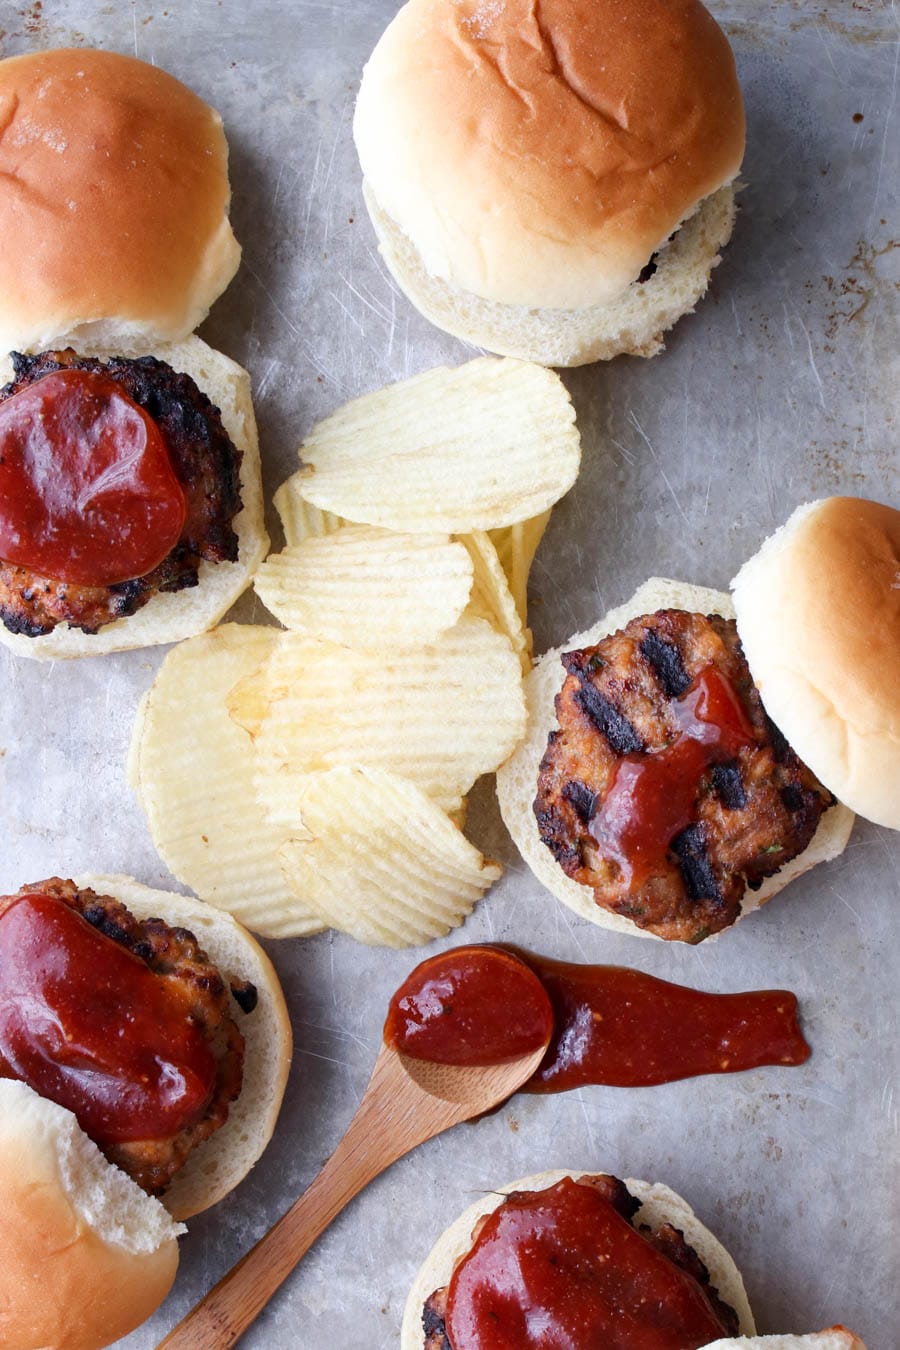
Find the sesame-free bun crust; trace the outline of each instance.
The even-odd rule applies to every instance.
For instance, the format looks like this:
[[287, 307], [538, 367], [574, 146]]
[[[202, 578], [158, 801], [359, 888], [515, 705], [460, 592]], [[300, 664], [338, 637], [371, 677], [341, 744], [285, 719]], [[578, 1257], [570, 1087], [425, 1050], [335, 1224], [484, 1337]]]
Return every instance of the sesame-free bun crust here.
[[74, 878], [76, 885], [119, 900], [139, 919], [159, 917], [172, 925], [188, 928], [223, 976], [250, 980], [257, 988], [260, 1002], [252, 1013], [244, 1014], [232, 1000], [232, 1015], [246, 1041], [242, 1092], [230, 1108], [227, 1123], [193, 1151], [161, 1199], [174, 1218], [185, 1219], [212, 1206], [230, 1192], [252, 1168], [269, 1142], [280, 1110], [291, 1059], [292, 1037], [289, 1017], [278, 977], [266, 954], [252, 936], [229, 915], [193, 897], [151, 889], [125, 876], [87, 874]]
[[867, 1350], [863, 1341], [845, 1328], [837, 1326], [815, 1333], [796, 1335], [792, 1334], [720, 1339], [708, 1345], [705, 1350]]
[[227, 219], [230, 198], [225, 137], [220, 116], [176, 79], [154, 66], [116, 53], [86, 49], [59, 49], [0, 60], [0, 236], [7, 242], [0, 256], [0, 350], [40, 351], [63, 339], [114, 344], [131, 334], [159, 342], [180, 340], [196, 328], [237, 270], [241, 253]]
[[165, 1298], [173, 1282], [178, 1262], [177, 1234], [184, 1230], [127, 1176], [107, 1162], [95, 1144], [79, 1128], [74, 1115], [13, 1080], [0, 1080], [0, 1345], [5, 1350], [100, 1350], [140, 1325]]
[[[601, 1169], [583, 1170], [553, 1170], [530, 1176], [492, 1190], [472, 1205], [442, 1234], [417, 1274], [406, 1303], [401, 1334], [401, 1350], [424, 1350], [425, 1341], [421, 1318], [425, 1301], [434, 1291], [448, 1284], [456, 1264], [472, 1247], [472, 1231], [477, 1221], [500, 1206], [505, 1196], [514, 1191], [538, 1191], [546, 1189], [568, 1176], [574, 1179], [595, 1174]], [[633, 1220], [634, 1226], [645, 1225], [654, 1230], [669, 1222], [682, 1232], [709, 1270], [711, 1282], [721, 1298], [737, 1312], [742, 1334], [752, 1336], [756, 1329], [740, 1273], [726, 1249], [700, 1221], [685, 1201], [665, 1185], [627, 1178], [624, 1184], [641, 1205]]]
[[[11, 633], [0, 623], [0, 641], [19, 655], [44, 660], [81, 657], [179, 641], [212, 628], [245, 590], [270, 546], [265, 527], [258, 441], [248, 373], [241, 366], [193, 336], [181, 343], [153, 347], [134, 341], [110, 348], [81, 343], [78, 353], [105, 359], [112, 355], [135, 357], [151, 354], [189, 376], [220, 410], [226, 431], [243, 455], [240, 472], [242, 508], [233, 523], [240, 544], [237, 562], [200, 563], [198, 586], [172, 593], [158, 593], [138, 612], [102, 627], [97, 634], [87, 634], [61, 623], [50, 633], [33, 638]], [[0, 384], [13, 378], [9, 359], [0, 362]]]
[[[557, 727], [554, 703], [565, 676], [559, 659], [564, 652], [592, 646], [637, 617], [669, 608], [733, 618], [735, 614], [728, 594], [663, 578], [651, 578], [623, 605], [609, 612], [598, 624], [542, 656], [523, 682], [528, 714], [528, 728], [525, 739], [497, 774], [497, 792], [503, 820], [527, 865], [543, 885], [580, 916], [609, 929], [659, 941], [663, 940], [621, 915], [606, 910], [595, 902], [592, 890], [568, 877], [541, 839], [532, 807], [536, 793], [539, 766], [545, 752], [549, 733]], [[745, 891], [739, 919], [744, 918], [811, 867], [838, 855], [846, 846], [853, 824], [853, 813], [840, 803], [825, 812], [809, 846], [756, 889]], [[722, 936], [716, 932], [704, 941], [708, 943]], [[749, 667], [756, 678], [752, 658]]]
[[385, 31], [364, 71], [353, 128], [364, 176], [380, 209], [410, 241], [427, 272], [475, 296], [505, 305], [578, 310], [608, 302], [624, 293], [653, 254], [706, 197], [735, 178], [743, 155], [745, 123], [733, 57], [724, 34], [697, 0], [468, 0], [409, 0]]
[[741, 639], [769, 715], [820, 780], [854, 811], [883, 826], [900, 830], [900, 511], [872, 501], [848, 497], [833, 497], [801, 506], [743, 567], [732, 584]]

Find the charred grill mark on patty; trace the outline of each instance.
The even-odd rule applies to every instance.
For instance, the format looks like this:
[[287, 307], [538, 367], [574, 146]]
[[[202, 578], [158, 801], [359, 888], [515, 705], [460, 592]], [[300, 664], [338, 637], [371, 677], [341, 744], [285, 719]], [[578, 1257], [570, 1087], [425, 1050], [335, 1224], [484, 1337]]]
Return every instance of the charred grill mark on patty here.
[[[697, 1253], [686, 1240], [683, 1233], [670, 1224], [663, 1224], [655, 1231], [634, 1221], [642, 1203], [629, 1192], [624, 1182], [609, 1174], [593, 1174], [577, 1178], [578, 1184], [597, 1189], [619, 1214], [673, 1264], [688, 1273], [702, 1288], [728, 1336], [735, 1337], [740, 1334], [740, 1322], [737, 1312], [721, 1298], [717, 1289], [711, 1282], [708, 1269]], [[422, 1350], [455, 1350], [446, 1331], [449, 1285], [445, 1285], [433, 1292], [425, 1301], [422, 1313], [422, 1323], [424, 1338]], [[474, 1245], [485, 1219], [480, 1219], [473, 1229], [471, 1240]]]
[[[16, 899], [29, 894], [49, 895], [69, 905], [93, 927], [143, 960], [155, 974], [176, 981], [189, 1009], [189, 1015], [211, 1047], [217, 1064], [216, 1088], [202, 1118], [173, 1138], [139, 1140], [101, 1146], [105, 1155], [150, 1194], [160, 1195], [185, 1163], [191, 1151], [225, 1124], [231, 1103], [240, 1095], [243, 1078], [244, 1039], [232, 1017], [225, 980], [188, 929], [170, 926], [160, 918], [136, 919], [121, 902], [88, 889], [79, 890], [72, 881], [55, 878], [22, 887], [14, 896], [0, 897], [0, 916]], [[239, 1007], [256, 1003], [256, 988], [248, 981], [235, 981], [231, 988]]]
[[158, 592], [173, 592], [198, 585], [200, 562], [235, 562], [238, 556], [238, 539], [232, 523], [241, 508], [240, 479], [241, 454], [227, 434], [219, 411], [191, 378], [152, 356], [133, 359], [114, 357], [105, 362], [67, 349], [30, 356], [12, 353], [15, 379], [0, 390], [1, 403], [55, 371], [66, 369], [102, 373], [114, 379], [134, 402], [140, 405], [159, 426], [186, 497], [187, 517], [179, 542], [161, 563], [146, 575], [109, 586], [81, 586], [38, 575], [29, 569], [0, 561], [0, 621], [13, 633], [34, 637], [49, 633], [62, 621], [91, 635], [114, 620], [134, 614]]
[[[534, 809], [541, 837], [568, 876], [593, 889], [596, 903], [665, 938], [694, 942], [733, 923], [740, 912], [742, 897], [806, 847], [833, 799], [799, 759], [767, 717], [748, 670], [733, 621], [669, 610], [636, 619], [592, 648], [562, 656], [566, 675], [555, 705], [560, 728], [551, 733], [540, 768]], [[673, 834], [651, 874], [633, 880], [596, 825], [623, 761], [638, 765], [678, 744], [683, 734], [678, 704], [710, 668], [730, 688], [748, 728], [743, 745], [713, 756], [700, 777], [693, 809]]]

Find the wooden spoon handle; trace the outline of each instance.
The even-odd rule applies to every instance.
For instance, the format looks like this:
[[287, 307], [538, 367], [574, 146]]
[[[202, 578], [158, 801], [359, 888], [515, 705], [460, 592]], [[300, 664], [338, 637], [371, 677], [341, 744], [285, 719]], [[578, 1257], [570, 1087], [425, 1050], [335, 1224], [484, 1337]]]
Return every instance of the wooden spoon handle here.
[[396, 1129], [397, 1118], [415, 1109], [416, 1090], [404, 1093], [400, 1082], [392, 1094], [384, 1091], [391, 1067], [383, 1053], [378, 1059], [364, 1097], [340, 1144], [307, 1190], [265, 1236], [244, 1256], [159, 1345], [158, 1350], [224, 1350], [233, 1346], [326, 1227], [360, 1190], [419, 1141], [406, 1131]]

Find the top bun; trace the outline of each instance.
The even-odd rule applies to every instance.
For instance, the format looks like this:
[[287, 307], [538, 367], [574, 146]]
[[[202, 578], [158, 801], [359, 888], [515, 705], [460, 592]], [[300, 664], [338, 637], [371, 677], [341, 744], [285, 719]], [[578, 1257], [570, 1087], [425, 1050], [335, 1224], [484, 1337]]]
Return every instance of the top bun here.
[[743, 153], [745, 121], [733, 57], [726, 38], [699, 0], [545, 0], [539, 9], [525, 0], [409, 0], [386, 30], [365, 69], [353, 129], [366, 182], [379, 207], [412, 242], [430, 273], [483, 299], [511, 305], [579, 309], [607, 302], [627, 290], [652, 255], [701, 201], [737, 175]]
[[8, 1350], [97, 1350], [127, 1334], [145, 1320], [165, 1298], [173, 1282], [178, 1264], [177, 1236], [185, 1229], [174, 1223], [160, 1203], [143, 1192], [129, 1177], [107, 1162], [95, 1144], [79, 1129], [75, 1116], [18, 1081], [0, 1080], [0, 1309], [0, 1346]]
[[852, 810], [886, 827], [900, 828], [900, 511], [868, 500], [836, 497], [801, 506], [743, 567], [732, 584], [740, 638], [768, 714], [819, 779]]
[[175, 78], [144, 62], [110, 52], [64, 48], [0, 61], [0, 114], [4, 131], [0, 144], [0, 237], [10, 242], [0, 258], [0, 350], [42, 350], [64, 339], [116, 345], [123, 336], [145, 336], [151, 341], [178, 341], [196, 328], [237, 270], [241, 253], [228, 222], [227, 146], [220, 116]]

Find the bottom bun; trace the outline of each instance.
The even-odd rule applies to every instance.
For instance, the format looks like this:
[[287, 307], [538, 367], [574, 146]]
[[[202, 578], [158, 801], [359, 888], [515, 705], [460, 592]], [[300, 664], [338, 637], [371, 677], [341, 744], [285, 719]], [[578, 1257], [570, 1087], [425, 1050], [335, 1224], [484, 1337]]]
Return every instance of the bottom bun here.
[[[583, 1176], [597, 1174], [581, 1170], [553, 1170], [524, 1178], [494, 1190], [468, 1208], [441, 1236], [418, 1272], [407, 1300], [401, 1332], [401, 1350], [424, 1350], [425, 1340], [422, 1324], [422, 1313], [425, 1302], [432, 1293], [448, 1284], [456, 1264], [471, 1249], [473, 1228], [478, 1220], [498, 1208], [506, 1195], [514, 1191], [538, 1191], [546, 1189], [566, 1177], [576, 1180]], [[726, 1249], [700, 1221], [685, 1201], [666, 1186], [627, 1178], [625, 1184], [632, 1196], [642, 1203], [632, 1222], [655, 1230], [669, 1222], [680, 1231], [708, 1269], [711, 1282], [722, 1300], [736, 1310], [742, 1335], [753, 1336], [756, 1329], [740, 1273]], [[733, 1344], [729, 1340], [716, 1345]]]
[[[734, 612], [730, 597], [726, 593], [661, 578], [651, 578], [623, 605], [611, 611], [590, 630], [573, 636], [567, 643], [544, 654], [524, 681], [529, 724], [525, 739], [497, 774], [497, 791], [502, 817], [525, 862], [543, 885], [580, 916], [608, 929], [662, 941], [657, 935], [639, 927], [633, 920], [604, 909], [595, 902], [592, 890], [567, 876], [542, 840], [532, 806], [535, 797], [540, 763], [546, 750], [548, 734], [556, 727], [555, 700], [564, 678], [560, 660], [562, 653], [595, 644], [637, 617], [669, 608], [733, 618]], [[739, 920], [755, 910], [805, 871], [840, 854], [846, 846], [854, 823], [853, 813], [839, 803], [824, 812], [816, 832], [806, 849], [764, 881], [759, 889], [745, 891]], [[704, 941], [712, 942], [719, 934], [714, 933]]]
[[0, 1080], [0, 1345], [5, 1350], [99, 1350], [127, 1334], [149, 1317], [170, 1291], [178, 1264], [177, 1237], [184, 1227], [173, 1222], [166, 1210], [117, 1168], [108, 1163], [94, 1143], [81, 1131], [73, 1114], [13, 1080]]
[[[268, 550], [269, 541], [265, 530], [259, 447], [248, 373], [234, 361], [193, 336], [180, 343], [150, 347], [133, 345], [113, 350], [85, 345], [78, 354], [106, 359], [111, 356], [140, 357], [151, 353], [177, 372], [187, 374], [220, 411], [226, 432], [241, 453], [240, 480], [242, 507], [232, 523], [238, 538], [237, 562], [200, 562], [198, 585], [173, 592], [157, 592], [139, 611], [102, 627], [96, 634], [87, 634], [62, 622], [51, 632], [35, 637], [12, 633], [0, 622], [0, 641], [19, 655], [45, 660], [81, 657], [179, 641], [211, 628], [240, 597]], [[12, 379], [12, 367], [8, 358], [0, 366], [2, 382]]]
[[125, 876], [83, 875], [74, 878], [76, 886], [118, 899], [138, 919], [158, 917], [172, 925], [189, 929], [223, 976], [249, 980], [258, 989], [258, 1006], [248, 1015], [232, 1003], [232, 1014], [245, 1040], [243, 1083], [239, 1097], [231, 1104], [226, 1124], [192, 1152], [161, 1199], [174, 1218], [185, 1219], [212, 1206], [234, 1189], [256, 1163], [271, 1138], [283, 1098], [292, 1052], [292, 1033], [286, 1005], [277, 974], [261, 946], [232, 916], [192, 897], [151, 889]]
[[861, 1339], [842, 1327], [833, 1327], [817, 1333], [798, 1335], [791, 1334], [723, 1339], [709, 1344], [705, 1350], [867, 1350]]
[[428, 273], [415, 246], [378, 204], [369, 185], [364, 183], [365, 199], [385, 263], [404, 293], [427, 319], [446, 332], [489, 351], [556, 367], [573, 367], [626, 354], [651, 357], [663, 349], [663, 335], [681, 316], [692, 311], [707, 289], [711, 271], [719, 261], [719, 251], [730, 239], [735, 219], [735, 189], [728, 184], [707, 197], [656, 256], [656, 272], [644, 283], [634, 282], [622, 296], [610, 303], [579, 310], [531, 308], [486, 300]]

